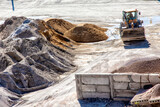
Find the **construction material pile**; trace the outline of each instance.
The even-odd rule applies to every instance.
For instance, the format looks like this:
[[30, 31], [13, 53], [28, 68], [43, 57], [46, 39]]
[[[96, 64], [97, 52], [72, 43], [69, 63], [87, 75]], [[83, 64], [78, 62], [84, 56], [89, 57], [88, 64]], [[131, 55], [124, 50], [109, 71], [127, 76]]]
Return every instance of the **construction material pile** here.
[[[72, 46], [66, 46], [67, 43], [72, 45], [72, 43], [69, 39], [65, 38], [59, 39], [61, 37], [57, 37], [56, 42], [60, 44], [61, 45], [56, 45], [56, 43], [52, 42], [50, 42], [43, 37], [40, 32], [42, 29], [47, 31], [48, 29], [41, 25], [42, 20], [35, 20], [29, 19], [22, 17], [13, 17], [6, 20], [2, 26], [1, 24], [0, 35], [1, 39], [0, 44], [0, 72], [1, 70], [0, 77], [0, 84], [10, 90], [17, 93], [22, 93], [29, 92], [43, 88], [47, 87], [50, 83], [54, 84], [55, 83], [59, 80], [60, 80], [60, 75], [66, 72], [71, 72], [76, 70], [76, 66], [74, 65], [72, 61], [74, 56], [72, 52]], [[49, 35], [52, 36], [54, 35]]]
[[64, 37], [67, 38], [68, 38], [77, 42], [85, 43], [92, 42], [96, 42], [101, 41], [109, 39], [108, 38], [106, 34], [104, 32], [108, 30], [106, 28], [102, 28], [97, 26], [93, 24], [80, 24], [77, 26], [62, 19], [48, 19], [44, 21], [46, 22], [46, 23], [49, 27], [51, 29], [58, 33], [59, 35]]
[[147, 106], [152, 105], [154, 107], [159, 107], [160, 103], [160, 84], [158, 84], [148, 90], [140, 94], [135, 95], [131, 101], [132, 104], [134, 105], [141, 106], [145, 106], [146, 105]]
[[25, 17], [21, 17], [17, 18], [18, 17], [13, 17], [11, 18], [10, 18], [6, 20], [5, 20], [4, 24], [0, 25], [0, 40], [2, 40], [8, 37], [15, 29], [16, 28], [20, 26], [23, 22], [23, 21], [27, 19]]
[[[30, 19], [23, 17], [12, 17], [5, 20], [4, 24], [0, 25], [0, 84], [6, 91], [10, 93], [8, 90], [12, 91], [11, 94], [14, 97], [10, 98], [9, 95], [3, 95], [3, 96], [0, 100], [2, 102], [0, 106], [4, 106], [4, 99], [6, 100], [8, 107], [16, 103], [16, 100], [13, 100], [19, 98], [18, 94], [21, 94], [41, 89], [55, 83], [60, 80], [61, 75], [67, 72], [70, 73], [77, 69], [73, 62], [74, 58], [74, 49], [77, 44], [72, 37], [71, 39], [66, 32], [76, 28], [76, 25], [70, 23], [61, 19], [50, 19], [45, 21], [43, 20], [36, 20]], [[103, 32], [95, 28], [87, 27], [83, 26], [81, 30], [77, 30], [77, 39], [80, 34], [82, 35], [86, 32], [85, 36], [91, 36], [86, 39], [91, 39], [93, 38], [92, 34], [99, 36], [107, 36]], [[101, 40], [97, 37], [94, 37], [94, 42], [96, 39]], [[96, 25], [92, 25], [93, 26], [98, 28]], [[86, 29], [89, 29], [87, 33]], [[102, 29], [104, 31], [103, 27]]]
[[76, 27], [75, 27], [71, 29], [64, 34], [64, 36], [69, 38], [77, 42], [86, 43], [92, 42], [96, 42], [101, 41], [109, 39], [108, 38], [105, 33], [95, 28], [88, 27], [84, 26], [78, 26]]
[[86, 27], [93, 28], [97, 29], [103, 32], [105, 32], [109, 29], [105, 28], [102, 28], [96, 25], [87, 23], [84, 23], [76, 25], [78, 26], [82, 26]]
[[73, 24], [62, 19], [46, 19], [45, 21], [48, 26], [52, 29], [53, 29], [57, 32], [63, 35], [65, 32], [72, 28], [76, 26], [76, 25]]
[[[53, 29], [54, 26], [51, 24], [51, 25], [46, 23], [46, 22], [42, 20], [40, 21], [39, 19], [38, 24], [38, 28], [39, 28], [38, 30], [42, 36], [44, 36], [48, 41], [57, 46], [61, 48], [66, 50], [68, 48], [72, 48], [73, 45], [77, 45], [75, 44], [77, 43], [68, 38], [63, 36], [61, 32], [60, 34], [61, 27], [57, 27], [56, 31], [54, 27]], [[58, 19], [61, 20], [63, 19]], [[57, 18], [56, 20], [58, 20]], [[57, 25], [56, 23], [55, 25]], [[53, 27], [51, 27], [52, 25]], [[62, 27], [63, 29], [63, 26]]]
[[132, 62], [132, 61], [124, 66], [121, 67], [117, 70], [113, 71], [113, 73], [123, 73], [127, 72], [134, 73], [160, 73], [160, 68], [159, 63], [160, 65], [160, 59], [158, 58], [151, 58], [153, 59], [149, 59], [143, 60], [144, 59], [135, 61]]

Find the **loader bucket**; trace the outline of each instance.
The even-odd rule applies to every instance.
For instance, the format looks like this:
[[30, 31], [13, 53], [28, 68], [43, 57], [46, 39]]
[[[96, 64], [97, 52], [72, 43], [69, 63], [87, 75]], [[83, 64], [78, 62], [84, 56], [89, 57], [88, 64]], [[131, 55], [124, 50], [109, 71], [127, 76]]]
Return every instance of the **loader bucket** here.
[[144, 27], [141, 27], [137, 28], [132, 28], [126, 29], [122, 29], [121, 36], [122, 41], [125, 41], [123, 42], [128, 41], [132, 41], [141, 40], [145, 40], [145, 34]]

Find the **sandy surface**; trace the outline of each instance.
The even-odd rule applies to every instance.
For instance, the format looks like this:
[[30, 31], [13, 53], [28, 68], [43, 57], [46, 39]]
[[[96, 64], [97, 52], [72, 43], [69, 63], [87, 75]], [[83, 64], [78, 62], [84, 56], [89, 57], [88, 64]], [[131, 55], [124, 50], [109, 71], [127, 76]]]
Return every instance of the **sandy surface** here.
[[[47, 88], [43, 90], [38, 91], [27, 94], [22, 97], [23, 101], [16, 105], [21, 107], [24, 106], [28, 107], [32, 106], [36, 106], [38, 107], [40, 103], [42, 107], [43, 106], [52, 106], [57, 107], [59, 106], [64, 107], [64, 106], [68, 107], [73, 106], [73, 107], [82, 106], [81, 103], [76, 98], [75, 77], [74, 78], [75, 73], [100, 73], [111, 72], [112, 70], [117, 68], [125, 64], [129, 61], [131, 60], [135, 60], [145, 58], [151, 58], [160, 57], [159, 52], [160, 43], [159, 45], [160, 36], [158, 35], [149, 35], [151, 36], [147, 36], [147, 37], [148, 42], [144, 42], [138, 44], [140, 45], [133, 45], [129, 47], [125, 48], [121, 40], [109, 41], [103, 41], [98, 43], [84, 44], [79, 46], [76, 50], [77, 54], [76, 56], [75, 63], [81, 65], [78, 70], [74, 73], [70, 75], [69, 75], [65, 78], [59, 83], [53, 86]], [[158, 25], [153, 26], [153, 27], [160, 30], [160, 26]], [[158, 30], [153, 31], [151, 32], [157, 33]], [[146, 30], [150, 28], [151, 27], [146, 27]], [[149, 41], [150, 45], [147, 45], [147, 44]]]
[[99, 1], [91, 0], [64, 0], [24, 0], [14, 0], [15, 2], [15, 10], [14, 12], [12, 11], [11, 2], [10, 0], [1, 0], [0, 3], [0, 10], [4, 10], [0, 12], [0, 19], [4, 20], [6, 18], [14, 15], [19, 16], [24, 16], [38, 18], [48, 18], [46, 17], [62, 18], [76, 23], [83, 22], [90, 22], [96, 24], [105, 25], [108, 23], [114, 23], [119, 22], [121, 18], [121, 14], [122, 10], [133, 8], [137, 8], [141, 11], [142, 15], [141, 17], [148, 17], [160, 15], [160, 5], [158, 1], [151, 1], [147, 0], [147, 2], [142, 0], [97, 0]]
[[[75, 57], [75, 64], [80, 65], [78, 70], [74, 73], [66, 76], [62, 81], [55, 85], [42, 90], [26, 94], [21, 98], [21, 101], [15, 107], [19, 106], [20, 107], [29, 107], [33, 106], [37, 107], [41, 106], [50, 107], [50, 106], [57, 107], [75, 107], [82, 106], [80, 102], [77, 100], [75, 83], [75, 79], [74, 75], [77, 73], [102, 72], [100, 73], [110, 72], [115, 69], [121, 66], [131, 59], [135, 60], [143, 58], [160, 57], [159, 51], [160, 43], [160, 25], [154, 25], [150, 26], [147, 22], [145, 27], [146, 31], [147, 41], [136, 44], [129, 46], [124, 46], [121, 40], [104, 41], [97, 43], [83, 44], [76, 48], [75, 53], [77, 53]], [[50, 17], [57, 18], [62, 18], [75, 23], [80, 23], [87, 22], [96, 24], [100, 25], [104, 27], [108, 26], [110, 28], [108, 32], [111, 36], [113, 35], [118, 37], [118, 29], [113, 29], [118, 27], [119, 23], [121, 20], [121, 11], [130, 7], [139, 9], [141, 11], [143, 19], [149, 22], [151, 17], [158, 16], [160, 15], [160, 3], [157, 1], [138, 1], [130, 0], [132, 1], [126, 0], [111, 0], [100, 0], [96, 2], [96, 4], [94, 0], [80, 0], [82, 1], [74, 0], [34, 0], [36, 1], [30, 0], [15, 0], [15, 5], [16, 9], [15, 12], [12, 12], [11, 7], [11, 1], [2, 0], [0, 3], [0, 9], [4, 11], [0, 11], [0, 20], [3, 20], [13, 15], [21, 16], [25, 16], [35, 18], [46, 18]], [[107, 25], [109, 24], [114, 24], [114, 26]]]

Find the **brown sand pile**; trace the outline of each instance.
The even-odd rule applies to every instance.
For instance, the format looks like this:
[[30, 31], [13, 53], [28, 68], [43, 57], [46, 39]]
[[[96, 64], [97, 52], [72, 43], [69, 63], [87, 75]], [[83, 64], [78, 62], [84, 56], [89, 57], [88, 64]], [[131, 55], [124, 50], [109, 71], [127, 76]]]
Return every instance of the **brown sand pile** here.
[[149, 60], [140, 60], [124, 66], [120, 68], [117, 70], [113, 71], [113, 73], [123, 73], [127, 72], [138, 73], [160, 73], [160, 68], [159, 63], [160, 65], [160, 59], [151, 59]]
[[78, 26], [76, 27], [75, 27], [71, 29], [64, 34], [64, 36], [69, 38], [77, 42], [85, 43], [92, 42], [96, 42], [104, 40], [107, 40], [108, 38], [108, 36], [103, 32], [97, 29], [83, 26]]
[[[77, 26], [62, 19], [47, 19], [42, 23], [46, 23], [42, 25], [46, 27], [42, 30], [41, 29], [41, 34], [48, 38], [46, 39], [50, 41], [51, 41], [52, 45], [53, 43], [62, 47], [64, 47], [60, 45], [64, 45], [71, 46], [71, 44], [66, 43], [62, 43], [62, 41], [69, 40], [69, 41], [73, 40], [77, 42], [95, 42], [105, 40], [109, 38], [102, 32], [108, 31], [107, 30], [107, 29], [99, 27], [93, 24], [86, 24], [80, 25], [80, 24]], [[74, 31], [72, 32], [72, 27]], [[72, 33], [74, 32], [76, 32], [77, 33]], [[67, 32], [69, 33], [64, 33]], [[49, 30], [46, 30], [47, 29]]]
[[76, 26], [83, 26], [93, 28], [95, 28], [101, 31], [105, 32], [109, 29], [105, 28], [102, 28], [96, 25], [92, 24], [84, 23], [86, 24], [79, 24]]
[[49, 41], [54, 45], [55, 45], [63, 49], [66, 49], [67, 46], [69, 48], [76, 44], [75, 42], [68, 38], [63, 36], [55, 31], [56, 30], [51, 29], [44, 21], [40, 21], [38, 22], [39, 24], [39, 32]]
[[23, 17], [16, 17], [14, 16], [5, 20], [4, 24], [0, 25], [0, 40], [2, 40], [8, 37], [12, 32], [14, 30], [23, 23], [23, 21], [27, 18]]
[[48, 19], [50, 20], [46, 20], [47, 25], [58, 33], [63, 35], [66, 31], [74, 27], [75, 27], [75, 25], [62, 19]]

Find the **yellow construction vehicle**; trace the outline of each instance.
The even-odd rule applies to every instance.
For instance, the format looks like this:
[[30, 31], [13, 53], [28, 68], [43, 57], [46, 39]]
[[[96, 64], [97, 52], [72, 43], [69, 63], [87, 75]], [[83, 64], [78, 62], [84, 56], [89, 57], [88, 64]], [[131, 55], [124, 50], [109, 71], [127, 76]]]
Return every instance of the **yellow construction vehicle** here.
[[122, 41], [125, 41], [123, 42], [128, 41], [141, 40], [145, 40], [145, 31], [143, 26], [142, 25], [143, 21], [138, 19], [138, 17], [141, 13], [137, 11], [139, 10], [135, 9], [134, 10], [124, 11], [122, 12], [123, 16], [123, 22], [120, 23], [120, 34]]

